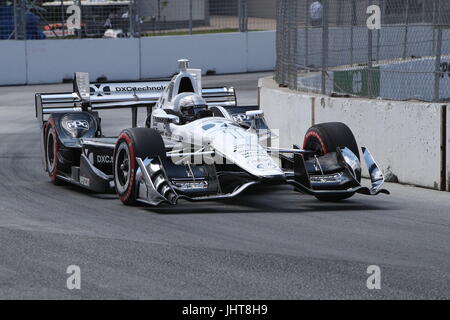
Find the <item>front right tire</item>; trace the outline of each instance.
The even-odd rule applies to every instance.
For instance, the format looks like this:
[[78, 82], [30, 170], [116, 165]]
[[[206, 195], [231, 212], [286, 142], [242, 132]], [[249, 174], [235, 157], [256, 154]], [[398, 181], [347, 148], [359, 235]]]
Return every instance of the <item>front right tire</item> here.
[[[360, 159], [359, 149], [355, 138], [349, 127], [343, 123], [337, 122], [331, 122], [327, 123], [323, 123], [312, 126], [305, 135], [303, 148], [306, 150], [310, 150], [315, 151], [315, 154], [322, 156], [330, 152], [335, 152], [338, 147], [346, 147], [352, 151], [357, 157], [359, 161]], [[343, 200], [352, 197], [354, 193], [350, 194], [342, 195], [327, 195], [317, 196], [315, 197], [321, 201], [326, 201], [331, 202]], [[361, 182], [361, 176], [359, 173], [356, 178], [357, 182]]]

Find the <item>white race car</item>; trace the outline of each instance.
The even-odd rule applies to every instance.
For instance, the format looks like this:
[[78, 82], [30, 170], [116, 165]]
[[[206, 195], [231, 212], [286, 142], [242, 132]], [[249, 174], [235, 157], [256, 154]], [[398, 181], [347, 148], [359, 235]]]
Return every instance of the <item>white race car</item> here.
[[[189, 69], [187, 60], [183, 59], [179, 61], [180, 71], [170, 81], [160, 80], [146, 82], [89, 84], [88, 74], [76, 73], [73, 93], [36, 94], [36, 113], [42, 128], [42, 152], [45, 168], [53, 182], [69, 182], [97, 192], [116, 192], [124, 204], [131, 205], [138, 202], [156, 206], [164, 203], [174, 205], [181, 199], [196, 201], [233, 198], [254, 185], [269, 185], [290, 184], [295, 191], [314, 196], [323, 201], [336, 201], [348, 198], [357, 193], [372, 195], [389, 192], [381, 187], [385, 179], [367, 148], [361, 150], [370, 173], [371, 187], [361, 186], [361, 170], [359, 150], [353, 134], [345, 124], [335, 122], [315, 125], [307, 131], [303, 146], [277, 147], [277, 135], [267, 127], [262, 111], [256, 106], [237, 106], [234, 88], [202, 88], [201, 70]], [[132, 128], [124, 129], [118, 137], [103, 137], [98, 110], [121, 108], [132, 108]], [[136, 128], [138, 107], [147, 107], [146, 127]]]

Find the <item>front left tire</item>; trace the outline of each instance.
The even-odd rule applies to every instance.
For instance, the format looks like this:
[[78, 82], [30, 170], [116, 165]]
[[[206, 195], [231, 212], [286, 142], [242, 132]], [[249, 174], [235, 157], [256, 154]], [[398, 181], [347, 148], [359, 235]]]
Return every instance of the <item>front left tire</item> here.
[[144, 159], [147, 157], [161, 157], [165, 156], [165, 149], [163, 140], [159, 132], [153, 129], [147, 128], [132, 128], [125, 130], [120, 134], [115, 147], [114, 154], [113, 169], [115, 189], [121, 201], [126, 205], [135, 205], [137, 201], [136, 186], [138, 182], [136, 180], [136, 174], [138, 167], [136, 157]]

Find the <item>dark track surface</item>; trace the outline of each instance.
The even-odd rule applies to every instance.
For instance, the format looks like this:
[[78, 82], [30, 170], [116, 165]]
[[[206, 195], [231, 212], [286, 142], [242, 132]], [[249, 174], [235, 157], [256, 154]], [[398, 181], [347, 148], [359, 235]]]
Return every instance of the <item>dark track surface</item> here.
[[[154, 209], [147, 207], [124, 207], [115, 196], [92, 194], [71, 186], [56, 187], [50, 183], [41, 166], [38, 124], [34, 117], [33, 93], [70, 90], [70, 85], [0, 87], [0, 298], [108, 298], [269, 299], [412, 298], [450, 298], [450, 194], [412, 187], [388, 184], [392, 196], [367, 197], [358, 196], [339, 204], [321, 203], [312, 198], [295, 193], [288, 187], [265, 190], [255, 190], [231, 201], [196, 203], [181, 202], [179, 206]], [[256, 80], [261, 74], [207, 77], [208, 84], [234, 85], [240, 90], [242, 103], [256, 103]], [[109, 114], [103, 121], [111, 135], [130, 123], [130, 113], [121, 111]], [[369, 291], [366, 287], [366, 268], [374, 263], [382, 269], [382, 290]], [[78, 264], [81, 268], [81, 290], [66, 290], [66, 267]]]

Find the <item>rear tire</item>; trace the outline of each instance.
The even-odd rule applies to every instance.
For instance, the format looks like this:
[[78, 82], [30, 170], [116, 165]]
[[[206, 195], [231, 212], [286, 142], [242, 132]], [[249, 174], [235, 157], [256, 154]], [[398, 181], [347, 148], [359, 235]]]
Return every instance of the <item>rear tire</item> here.
[[[335, 152], [338, 147], [346, 147], [352, 151], [360, 161], [359, 149], [355, 138], [352, 132], [347, 125], [339, 122], [330, 122], [315, 125], [310, 128], [305, 135], [303, 148], [307, 150], [313, 150], [319, 155], [324, 155], [330, 152]], [[349, 195], [330, 195], [316, 196], [316, 198], [322, 201], [326, 201], [331, 202], [343, 200], [351, 197], [355, 194], [353, 193]], [[356, 178], [358, 182], [362, 182], [360, 173]]]
[[61, 171], [61, 165], [58, 159], [58, 155], [60, 148], [60, 143], [56, 129], [54, 120], [51, 116], [47, 122], [45, 129], [45, 154], [46, 166], [49, 177], [52, 182], [56, 185], [61, 185], [61, 180], [57, 176], [58, 171]]
[[113, 169], [115, 188], [120, 200], [126, 205], [135, 205], [137, 201], [136, 186], [137, 185], [136, 176], [138, 165], [135, 158], [140, 156], [143, 160], [147, 157], [165, 156], [165, 149], [163, 140], [159, 132], [153, 129], [147, 128], [132, 128], [122, 131], [116, 143], [114, 154]]

